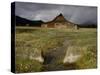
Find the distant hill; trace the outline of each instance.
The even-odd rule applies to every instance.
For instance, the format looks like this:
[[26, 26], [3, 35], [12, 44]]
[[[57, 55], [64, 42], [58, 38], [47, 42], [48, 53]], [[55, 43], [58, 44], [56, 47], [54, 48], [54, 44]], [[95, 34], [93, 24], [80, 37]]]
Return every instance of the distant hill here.
[[79, 25], [78, 26], [78, 27], [83, 28], [97, 28], [97, 25], [93, 24], [81, 24]]
[[35, 20], [31, 21], [33, 20], [28, 20], [28, 19], [17, 16], [16, 17], [16, 26], [29, 26], [40, 27], [43, 22], [44, 24], [44, 22], [40, 20], [37, 20], [33, 21]]
[[[17, 16], [16, 17], [16, 26], [30, 26], [37, 27], [41, 27], [41, 24], [45, 23], [41, 20], [35, 20], [31, 21], [33, 20], [28, 20], [28, 19]], [[78, 24], [77, 23], [78, 27], [83, 28], [97, 28], [97, 25], [93, 24]], [[65, 20], [63, 17], [62, 20]], [[55, 20], [56, 22], [56, 19], [53, 20]], [[61, 15], [60, 14], [60, 16], [61, 16]], [[58, 19], [59, 20], [58, 18], [57, 21]]]

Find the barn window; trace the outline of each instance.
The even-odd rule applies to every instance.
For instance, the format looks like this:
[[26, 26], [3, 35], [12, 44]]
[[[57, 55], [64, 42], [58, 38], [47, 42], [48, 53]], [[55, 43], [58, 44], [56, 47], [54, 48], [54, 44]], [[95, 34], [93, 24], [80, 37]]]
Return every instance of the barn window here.
[[46, 28], [47, 26], [47, 24], [44, 24], [41, 26]]
[[60, 25], [60, 23], [55, 23], [55, 25]]

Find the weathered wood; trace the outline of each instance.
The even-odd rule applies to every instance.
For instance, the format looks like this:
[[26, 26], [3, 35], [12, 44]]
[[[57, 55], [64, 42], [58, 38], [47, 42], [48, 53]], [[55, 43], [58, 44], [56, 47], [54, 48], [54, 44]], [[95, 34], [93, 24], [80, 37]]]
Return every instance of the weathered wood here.
[[53, 21], [46, 22], [41, 25], [41, 27], [46, 28], [60, 28], [73, 29], [78, 29], [77, 25], [65, 19], [63, 15], [61, 14], [59, 15], [52, 20]]

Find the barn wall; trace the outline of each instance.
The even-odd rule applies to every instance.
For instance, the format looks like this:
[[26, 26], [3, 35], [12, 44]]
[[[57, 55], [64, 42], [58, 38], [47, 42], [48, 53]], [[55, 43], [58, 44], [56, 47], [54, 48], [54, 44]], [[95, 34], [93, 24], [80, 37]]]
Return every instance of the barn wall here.
[[54, 23], [48, 23], [48, 28], [55, 28], [54, 25]]
[[41, 27], [48, 28], [66, 28], [73, 29], [77, 29], [77, 25], [71, 23], [65, 22], [59, 23], [61, 22], [49, 22], [51, 23], [46, 23], [41, 25]]
[[48, 24], [42, 24], [41, 27], [46, 28], [47, 28]]

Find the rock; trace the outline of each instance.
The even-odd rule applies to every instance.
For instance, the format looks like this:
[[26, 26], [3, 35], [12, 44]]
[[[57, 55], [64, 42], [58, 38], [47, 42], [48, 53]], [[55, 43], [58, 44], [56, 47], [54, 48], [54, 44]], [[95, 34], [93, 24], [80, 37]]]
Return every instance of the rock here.
[[69, 56], [66, 55], [63, 61], [63, 63], [73, 63], [77, 61], [79, 59], [80, 55], [75, 55], [71, 53], [70, 52]]
[[66, 54], [64, 58], [63, 63], [73, 63], [77, 61], [81, 56], [80, 48], [75, 46], [69, 46], [66, 52]]
[[34, 48], [34, 52], [31, 52], [29, 58], [29, 59], [38, 61], [42, 63], [44, 62], [44, 60], [41, 54], [41, 50], [39, 50], [36, 48]]

